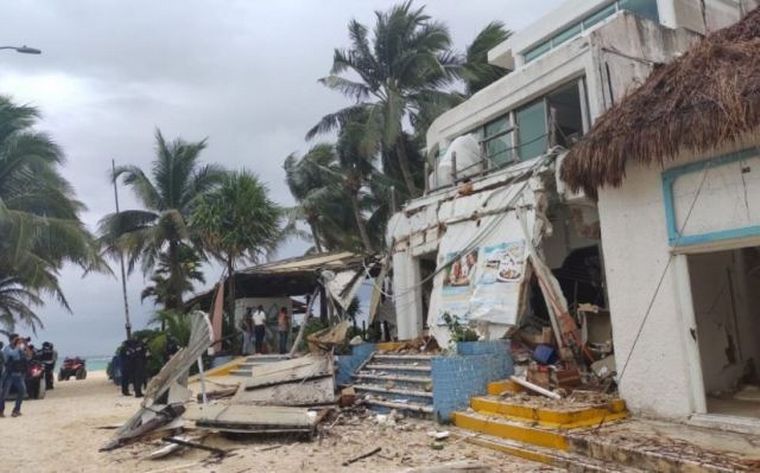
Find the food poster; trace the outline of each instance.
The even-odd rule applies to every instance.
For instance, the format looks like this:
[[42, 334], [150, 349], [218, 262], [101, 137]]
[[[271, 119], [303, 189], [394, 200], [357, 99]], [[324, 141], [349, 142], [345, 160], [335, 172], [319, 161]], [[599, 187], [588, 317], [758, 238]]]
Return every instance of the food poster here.
[[[523, 285], [525, 278], [527, 250], [522, 230], [514, 213], [500, 217], [484, 218], [479, 226], [476, 222], [464, 222], [449, 226], [439, 248], [438, 267], [441, 271], [436, 277], [429, 321], [435, 319], [437, 326], [445, 326], [443, 314], [456, 315], [461, 323], [475, 321], [503, 325], [514, 325], [522, 306], [521, 301], [524, 296]], [[489, 232], [483, 235], [485, 228]]]
[[473, 292], [478, 270], [478, 249], [474, 248], [463, 254], [457, 253], [450, 253], [444, 256], [439, 262], [439, 266], [446, 266], [442, 271], [443, 276], [441, 292], [441, 301], [438, 324], [445, 325], [443, 314], [447, 313], [453, 317], [457, 316], [461, 322], [467, 320], [470, 302]]
[[469, 320], [479, 320], [502, 324], [515, 324], [522, 294], [521, 287], [525, 276], [526, 260], [526, 246], [524, 240], [505, 242], [482, 247], [479, 257], [481, 263], [470, 302], [469, 315]]

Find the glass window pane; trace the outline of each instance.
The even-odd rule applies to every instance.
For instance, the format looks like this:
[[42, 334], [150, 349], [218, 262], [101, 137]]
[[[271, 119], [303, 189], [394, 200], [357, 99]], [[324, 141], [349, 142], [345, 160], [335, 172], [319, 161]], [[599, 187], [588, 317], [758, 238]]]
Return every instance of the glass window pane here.
[[580, 34], [582, 29], [581, 24], [577, 23], [559, 33], [552, 38], [552, 47], [555, 47], [576, 36]]
[[538, 156], [546, 152], [548, 140], [546, 126], [546, 113], [544, 101], [542, 100], [519, 110], [516, 113], [517, 120], [519, 147], [518, 152], [520, 160], [527, 160]]
[[486, 124], [484, 128], [484, 138], [488, 138], [504, 131], [507, 129], [508, 125], [507, 116], [495, 120]]
[[619, 4], [621, 9], [629, 10], [643, 17], [648, 18], [654, 21], [659, 21], [657, 5], [657, 0], [620, 0]]
[[613, 14], [616, 9], [615, 4], [613, 4], [591, 15], [583, 21], [584, 29], [587, 29], [607, 18]]
[[514, 159], [513, 156], [511, 132], [492, 139], [485, 143], [486, 151], [487, 156], [492, 166], [500, 166], [509, 163]]
[[529, 62], [533, 60], [547, 52], [551, 49], [551, 44], [550, 40], [540, 44], [524, 52], [523, 55], [525, 62]]

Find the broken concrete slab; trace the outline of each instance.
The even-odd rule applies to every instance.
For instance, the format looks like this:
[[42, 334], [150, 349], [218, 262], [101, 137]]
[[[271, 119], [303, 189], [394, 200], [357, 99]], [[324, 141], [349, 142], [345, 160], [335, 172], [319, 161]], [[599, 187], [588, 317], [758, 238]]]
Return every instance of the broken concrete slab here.
[[314, 406], [330, 404], [334, 404], [336, 400], [335, 393], [335, 382], [333, 376], [329, 375], [305, 381], [298, 380], [274, 385], [268, 385], [261, 387], [250, 388], [242, 384], [231, 400], [231, 404], [246, 404], [292, 406]]
[[224, 405], [208, 406], [203, 409], [201, 416], [196, 422], [196, 427], [234, 433], [249, 433], [253, 434], [260, 433], [294, 433], [309, 434], [313, 433], [317, 420], [317, 416], [311, 415], [307, 409], [281, 406], [255, 406], [234, 404], [225, 406]]
[[252, 377], [246, 380], [242, 384], [246, 390], [250, 390], [292, 382], [298, 381], [302, 381], [334, 375], [334, 370], [332, 357], [323, 355], [308, 355], [306, 356], [252, 367], [251, 371]]

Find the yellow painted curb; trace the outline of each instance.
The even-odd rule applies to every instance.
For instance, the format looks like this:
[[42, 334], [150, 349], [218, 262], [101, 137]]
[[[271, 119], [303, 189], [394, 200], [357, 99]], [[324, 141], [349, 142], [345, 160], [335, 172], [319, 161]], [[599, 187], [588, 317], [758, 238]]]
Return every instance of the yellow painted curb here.
[[499, 395], [505, 392], [516, 393], [523, 392], [523, 387], [511, 380], [502, 380], [489, 383], [487, 387], [487, 393], [491, 395]]
[[524, 448], [502, 444], [486, 439], [475, 437], [470, 437], [465, 439], [466, 442], [471, 444], [480, 446], [528, 460], [553, 466], [562, 466], [553, 455], [547, 454]]
[[507, 423], [505, 418], [501, 422], [498, 417], [485, 419], [477, 416], [473, 416], [466, 413], [456, 412], [452, 415], [455, 426], [503, 438], [539, 446], [551, 448], [566, 451], [570, 448], [566, 436], [561, 432], [548, 430], [537, 428], [527, 425]]
[[628, 416], [624, 401], [620, 400], [613, 401], [606, 407], [595, 407], [569, 411], [546, 408], [536, 408], [510, 402], [482, 397], [475, 397], [470, 400], [473, 409], [486, 415], [496, 415], [511, 420], [532, 422], [542, 426], [559, 429], [571, 429], [591, 426], [622, 419]]
[[[228, 362], [224, 364], [204, 372], [204, 375], [210, 377], [223, 376], [227, 376], [231, 371], [235, 370], [245, 361], [246, 357], [237, 357]], [[193, 375], [189, 380], [190, 382], [199, 380], [200, 379], [198, 375]]]
[[382, 342], [375, 345], [376, 350], [380, 351], [391, 352], [399, 349], [407, 345], [405, 342]]

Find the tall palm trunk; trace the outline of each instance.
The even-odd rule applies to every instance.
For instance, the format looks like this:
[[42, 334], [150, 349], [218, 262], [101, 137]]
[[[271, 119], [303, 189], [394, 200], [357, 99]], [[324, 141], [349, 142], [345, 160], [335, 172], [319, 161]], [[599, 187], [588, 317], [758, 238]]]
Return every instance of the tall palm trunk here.
[[321, 245], [319, 233], [316, 226], [314, 222], [310, 221], [309, 220], [309, 225], [312, 236], [317, 253], [321, 253], [323, 251]]
[[415, 197], [419, 195], [411, 171], [403, 133], [399, 135], [396, 141], [395, 148], [402, 176], [406, 187], [410, 197]]
[[354, 216], [363, 246], [365, 251], [370, 254], [374, 253], [373, 247], [367, 231], [366, 225], [359, 206], [358, 197], [355, 193], [351, 193], [351, 203]]

